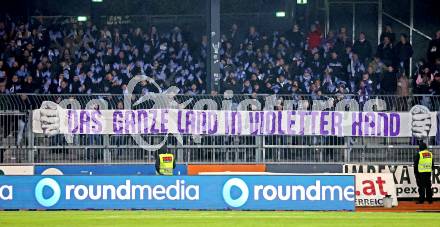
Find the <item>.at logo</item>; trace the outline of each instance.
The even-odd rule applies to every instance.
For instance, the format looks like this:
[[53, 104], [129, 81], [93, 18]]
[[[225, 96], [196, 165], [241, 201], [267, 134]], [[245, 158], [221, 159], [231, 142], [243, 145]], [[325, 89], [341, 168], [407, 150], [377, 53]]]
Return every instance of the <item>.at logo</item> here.
[[[35, 188], [35, 197], [38, 203], [43, 206], [46, 207], [50, 207], [56, 204], [59, 200], [61, 196], [61, 190], [59, 184], [54, 180], [50, 178], [42, 178], [37, 184]], [[52, 190], [52, 195], [45, 199], [44, 190], [46, 186]]]
[[[226, 203], [232, 207], [237, 208], [242, 206], [247, 202], [249, 195], [249, 189], [245, 182], [241, 179], [237, 178], [233, 178], [231, 179], [230, 179], [224, 184], [223, 189], [223, 198]], [[231, 191], [233, 187], [236, 187], [241, 190], [241, 195], [237, 198], [232, 198]]]

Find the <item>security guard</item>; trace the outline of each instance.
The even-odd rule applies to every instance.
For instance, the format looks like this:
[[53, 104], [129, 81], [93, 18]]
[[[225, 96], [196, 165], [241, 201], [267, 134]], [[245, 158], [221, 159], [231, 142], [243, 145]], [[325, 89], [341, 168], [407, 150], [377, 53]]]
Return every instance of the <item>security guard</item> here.
[[433, 198], [432, 200], [433, 194], [431, 180], [431, 174], [433, 170], [434, 165], [433, 160], [433, 154], [427, 149], [427, 145], [423, 142], [419, 142], [419, 152], [416, 154], [414, 162], [414, 172], [416, 179], [417, 184], [419, 193], [419, 199], [417, 204], [423, 204], [425, 200], [425, 196], [426, 194], [426, 199], [431, 205]]
[[159, 149], [155, 164], [156, 172], [157, 175], [163, 175], [172, 176], [173, 174], [173, 170], [176, 166], [175, 159], [173, 154], [168, 152], [166, 148], [166, 145], [165, 145]]

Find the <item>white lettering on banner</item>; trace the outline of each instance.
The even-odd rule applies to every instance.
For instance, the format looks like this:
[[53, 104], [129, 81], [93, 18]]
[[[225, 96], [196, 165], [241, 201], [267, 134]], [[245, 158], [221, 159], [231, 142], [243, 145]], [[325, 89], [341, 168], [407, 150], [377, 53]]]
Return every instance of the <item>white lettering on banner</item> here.
[[[219, 135], [314, 135], [392, 137], [413, 137], [413, 118], [410, 112], [354, 112], [332, 111], [233, 111], [216, 110], [162, 109], [120, 110], [75, 110], [58, 108], [55, 113], [59, 127], [59, 134], [66, 134], [166, 134]], [[32, 129], [34, 133], [43, 133], [42, 124], [45, 124], [40, 115], [41, 109], [36, 109], [33, 114]], [[430, 136], [435, 136], [438, 128], [436, 118], [437, 112], [430, 112], [430, 126], [426, 133]]]
[[152, 186], [148, 185], [132, 185], [130, 180], [126, 180], [124, 184], [116, 187], [112, 185], [65, 185], [66, 196], [66, 200], [76, 199], [77, 200], [84, 200], [88, 199], [95, 200], [134, 200], [138, 199], [142, 200], [146, 199], [151, 200], [199, 200], [200, 197], [199, 192], [199, 185], [185, 185], [185, 180], [176, 180], [176, 184], [167, 186], [159, 185]]
[[101, 188], [102, 188], [101, 186], [97, 186], [95, 190], [94, 191], [92, 187], [92, 190], [89, 191], [89, 198], [93, 200], [99, 200], [101, 198], [102, 192]]
[[13, 200], [13, 186], [11, 185], [0, 185], [0, 200], [4, 200], [5, 201], [9, 200]]
[[157, 200], [161, 200], [165, 199], [164, 192], [165, 194], [165, 189], [162, 185], [158, 185], [153, 188], [153, 197]]
[[79, 200], [85, 200], [88, 196], [88, 190], [86, 186], [84, 185], [79, 185], [74, 188], [74, 194], [76, 199]]
[[307, 200], [314, 201], [325, 200], [329, 199], [325, 196], [329, 194], [330, 200], [334, 201], [335, 199], [341, 201], [341, 200], [354, 201], [354, 187], [350, 186], [343, 188], [339, 186], [321, 185], [321, 181], [317, 180], [314, 185], [306, 187], [298, 185], [291, 185], [279, 186], [275, 187], [274, 185], [254, 185], [254, 200], [260, 200], [260, 198], [270, 201], [277, 199], [285, 201], [286, 200], [303, 200], [301, 201]]
[[359, 173], [355, 175], [356, 177], [356, 206], [383, 206], [383, 198], [388, 195], [393, 199], [393, 206], [397, 206], [398, 202], [396, 194], [395, 186], [392, 174], [388, 173]]
[[110, 198], [111, 200], [115, 200], [116, 199], [116, 195], [115, 188], [113, 185], [104, 185], [102, 186], [103, 188], [103, 199], [108, 199], [108, 192], [110, 192]]
[[[364, 173], [360, 175], [368, 173], [385, 173], [392, 174], [396, 190], [396, 198], [419, 198], [418, 189], [415, 178], [413, 166], [411, 165], [366, 165], [350, 164], [346, 164], [343, 169], [344, 173]], [[435, 164], [432, 174], [432, 178], [433, 198], [440, 198], [440, 166]]]
[[335, 190], [338, 190], [339, 198], [339, 200], [342, 200], [342, 194], [344, 194], [340, 191], [342, 190], [341, 187], [337, 186], [324, 186], [322, 187], [323, 193], [323, 200], [327, 199], [326, 198], [325, 196], [326, 194], [326, 190], [329, 190], [330, 192], [330, 200], [334, 201], [333, 200], [335, 199], [334, 194], [335, 196]]

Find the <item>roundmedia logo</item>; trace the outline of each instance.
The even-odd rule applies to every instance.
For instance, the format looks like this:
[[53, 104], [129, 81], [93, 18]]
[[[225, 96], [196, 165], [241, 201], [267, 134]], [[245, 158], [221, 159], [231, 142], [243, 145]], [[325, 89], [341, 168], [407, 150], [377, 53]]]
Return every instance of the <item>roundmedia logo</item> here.
[[[230, 179], [224, 184], [223, 189], [222, 195], [225, 202], [232, 207], [237, 208], [242, 206], [247, 202], [249, 195], [249, 189], [247, 185], [242, 179], [237, 178], [233, 178], [231, 179]], [[232, 198], [231, 191], [233, 187], [238, 187], [241, 191], [241, 195], [237, 198]]]
[[[56, 204], [59, 200], [61, 196], [61, 190], [59, 184], [54, 180], [50, 178], [42, 178], [37, 184], [35, 188], [35, 197], [38, 203], [43, 206], [46, 207], [50, 207]], [[45, 198], [44, 193], [44, 188], [46, 187], [50, 188], [53, 192], [51, 196], [47, 198]]]

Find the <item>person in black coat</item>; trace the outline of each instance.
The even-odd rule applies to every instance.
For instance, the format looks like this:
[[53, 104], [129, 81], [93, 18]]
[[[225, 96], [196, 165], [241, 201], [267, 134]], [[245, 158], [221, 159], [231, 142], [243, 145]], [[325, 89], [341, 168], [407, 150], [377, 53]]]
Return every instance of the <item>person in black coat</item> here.
[[434, 79], [432, 83], [431, 82], [432, 91], [433, 95], [440, 95], [440, 72], [438, 72], [434, 75]]
[[396, 72], [392, 65], [388, 65], [386, 69], [383, 74], [383, 77], [381, 83], [381, 88], [384, 94], [388, 95], [392, 95], [395, 94], [397, 87], [397, 77]]
[[386, 25], [385, 27], [385, 31], [382, 32], [380, 37], [380, 41], [383, 42], [385, 37], [388, 37], [390, 41], [393, 44], [394, 43], [396, 38], [395, 34], [392, 30], [392, 29], [391, 25]]
[[393, 64], [394, 56], [393, 45], [388, 36], [385, 36], [383, 42], [378, 46], [377, 50], [377, 54], [382, 60], [384, 64], [389, 65]]
[[[417, 203], [418, 204], [423, 204], [426, 196], [426, 200], [431, 204], [433, 201], [433, 193], [432, 189], [431, 176], [432, 172], [434, 169], [434, 158], [432, 157], [432, 153], [426, 151], [428, 151], [427, 145], [423, 142], [421, 141], [419, 144], [419, 149], [417, 153], [414, 157], [414, 174], [416, 178], [416, 182], [418, 187], [419, 195], [419, 199]], [[425, 151], [425, 154], [422, 156], [425, 158], [431, 158], [432, 160], [431, 164], [432, 168], [431, 172], [419, 172], [419, 167], [418, 169], [421, 154], [418, 152], [423, 152], [421, 151]]]
[[38, 85], [33, 81], [33, 77], [31, 76], [27, 76], [24, 81], [22, 87], [22, 92], [25, 93], [31, 93], [29, 94], [35, 93], [38, 89]]
[[[439, 110], [440, 108], [440, 98], [436, 97], [435, 96], [440, 96], [440, 72], [436, 72], [434, 76], [434, 80], [431, 82], [430, 87], [431, 85], [432, 94], [434, 95], [436, 95], [431, 98], [433, 105], [433, 110]], [[440, 136], [439, 134], [438, 136]]]
[[359, 60], [364, 64], [370, 60], [372, 55], [372, 48], [370, 42], [367, 40], [366, 39], [364, 31], [359, 34], [359, 39], [354, 43], [353, 48], [353, 52], [357, 54], [358, 54]]
[[409, 76], [411, 72], [409, 72], [410, 58], [411, 58], [413, 54], [413, 50], [412, 45], [408, 42], [406, 34], [401, 34], [400, 39], [400, 41], [396, 44], [394, 48], [396, 61], [401, 69], [403, 69], [406, 76]]
[[439, 58], [440, 58], [440, 30], [436, 32], [436, 38], [430, 41], [429, 46], [427, 52], [427, 56], [428, 62], [431, 66], [435, 64], [435, 60]]
[[291, 30], [287, 31], [285, 34], [286, 39], [288, 40], [290, 44], [294, 51], [294, 52], [302, 50], [302, 49], [304, 45], [304, 36], [302, 32], [300, 31], [299, 26], [298, 24], [294, 24]]

